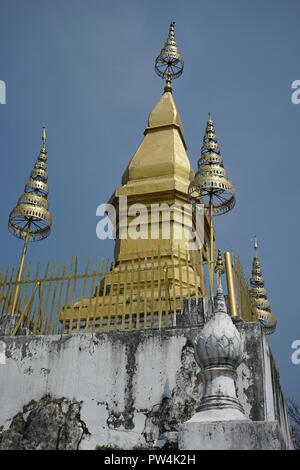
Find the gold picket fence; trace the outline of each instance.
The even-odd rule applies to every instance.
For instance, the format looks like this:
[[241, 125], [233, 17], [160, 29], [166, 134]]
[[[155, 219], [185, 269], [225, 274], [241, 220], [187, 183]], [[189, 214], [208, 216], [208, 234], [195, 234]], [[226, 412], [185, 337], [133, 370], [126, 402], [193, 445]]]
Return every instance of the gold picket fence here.
[[[168, 264], [164, 263], [164, 257], [157, 253], [155, 257], [153, 253], [151, 257], [142, 259], [138, 258], [129, 264], [120, 262], [111, 264], [102, 257], [99, 265], [92, 265], [87, 261], [83, 275], [78, 272], [78, 259], [72, 259], [70, 263], [47, 264], [45, 271], [41, 276], [39, 263], [33, 274], [30, 263], [24, 267], [21, 280], [18, 284], [16, 268], [3, 267], [0, 273], [0, 315], [18, 315], [18, 321], [12, 334], [15, 335], [20, 327], [28, 329], [34, 335], [43, 335], [86, 332], [96, 332], [169, 327], [175, 325], [176, 312], [181, 311], [183, 299], [202, 295], [204, 291], [199, 288], [205, 285], [204, 274], [204, 264], [202, 256], [197, 260], [195, 255], [190, 257], [173, 256]], [[194, 276], [193, 282], [189, 277]]]
[[[113, 263], [105, 262], [103, 256], [98, 265], [91, 266], [88, 259], [83, 274], [78, 273], [78, 261], [76, 257], [69, 262], [47, 264], [44, 274], [40, 273], [40, 263], [34, 272], [30, 263], [23, 269], [21, 281], [17, 283], [17, 269], [4, 266], [0, 273], [0, 316], [15, 315], [13, 337], [21, 327], [25, 334], [41, 335], [85, 333], [136, 330], [152, 328], [168, 328], [176, 325], [176, 314], [182, 310], [183, 299], [207, 296], [205, 285], [205, 262], [200, 250], [200, 256], [195, 253], [173, 256], [166, 263], [160, 252], [147, 258], [132, 260], [129, 264], [125, 262]], [[236, 256], [232, 264], [235, 283], [236, 297], [238, 309], [244, 320], [253, 321], [251, 314], [251, 302], [248, 290], [248, 285], [238, 258]]]
[[250, 295], [249, 288], [249, 284], [244, 272], [238, 255], [234, 253], [232, 255], [232, 268], [234, 281], [236, 301], [240, 316], [247, 322], [254, 321], [258, 321], [253, 314], [252, 301]]

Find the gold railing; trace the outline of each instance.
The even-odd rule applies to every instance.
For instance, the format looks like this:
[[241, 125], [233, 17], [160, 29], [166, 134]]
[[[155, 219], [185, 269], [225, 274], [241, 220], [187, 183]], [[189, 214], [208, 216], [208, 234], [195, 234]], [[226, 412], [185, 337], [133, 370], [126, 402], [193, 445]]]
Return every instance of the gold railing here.
[[[34, 273], [30, 263], [24, 268], [20, 282], [16, 282], [17, 274], [15, 267], [3, 267], [0, 273], [0, 316], [13, 315], [15, 319], [12, 333], [13, 337], [21, 327], [25, 332], [38, 335], [65, 334], [135, 330], [154, 328], [168, 328], [176, 325], [176, 314], [182, 310], [183, 299], [207, 296], [205, 285], [205, 262], [201, 252], [179, 253], [167, 259], [159, 252], [143, 259], [138, 257], [130, 262], [108, 263], [101, 259], [99, 265], [87, 262], [83, 274], [79, 274], [77, 257], [69, 263], [47, 264], [45, 272], [41, 275], [39, 263]], [[225, 259], [230, 309], [231, 315], [239, 314], [244, 321], [258, 321], [252, 313], [252, 307], [248, 284], [238, 257], [233, 254], [231, 262], [229, 253], [225, 253]]]
[[[205, 295], [204, 263], [201, 250], [199, 257], [193, 251], [189, 256], [179, 253], [166, 260], [159, 252], [147, 258], [133, 260], [129, 263], [124, 262], [114, 263], [104, 262], [103, 256], [98, 266], [87, 261], [83, 275], [78, 273], [78, 262], [76, 257], [69, 263], [47, 264], [45, 271], [41, 276], [39, 263], [34, 273], [30, 263], [24, 267], [21, 282], [16, 282], [17, 275], [15, 267], [3, 267], [0, 273], [0, 316], [14, 315], [16, 320], [12, 335], [14, 336], [20, 328], [24, 328], [33, 335], [41, 335], [134, 330], [175, 326], [176, 312], [181, 311], [183, 299]], [[14, 310], [12, 312], [13, 299], [17, 295]]]
[[249, 291], [249, 285], [241, 264], [240, 263], [239, 256], [235, 254], [232, 254], [232, 267], [234, 282], [236, 302], [239, 314], [244, 321], [248, 322], [253, 321], [258, 321], [255, 317], [252, 312], [252, 303]]

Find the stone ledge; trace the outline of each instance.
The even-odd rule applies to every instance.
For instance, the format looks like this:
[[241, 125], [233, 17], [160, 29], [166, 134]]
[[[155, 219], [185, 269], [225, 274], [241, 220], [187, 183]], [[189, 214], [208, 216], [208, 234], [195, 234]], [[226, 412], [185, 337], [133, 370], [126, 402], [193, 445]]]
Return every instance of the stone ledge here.
[[178, 443], [179, 450], [286, 450], [286, 446], [277, 421], [239, 421], [234, 420], [230, 421], [202, 422], [196, 422], [188, 421], [179, 428]]

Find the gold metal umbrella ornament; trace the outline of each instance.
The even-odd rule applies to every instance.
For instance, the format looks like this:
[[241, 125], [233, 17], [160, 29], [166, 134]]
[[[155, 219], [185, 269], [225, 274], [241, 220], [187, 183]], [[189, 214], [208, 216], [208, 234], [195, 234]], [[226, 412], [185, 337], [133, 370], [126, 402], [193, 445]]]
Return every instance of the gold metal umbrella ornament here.
[[266, 334], [270, 334], [274, 332], [276, 328], [277, 320], [275, 316], [271, 313], [271, 309], [269, 300], [267, 300], [267, 291], [264, 286], [264, 280], [261, 268], [260, 261], [257, 254], [258, 246], [257, 242], [257, 238], [255, 235], [254, 240], [254, 245], [255, 255], [253, 259], [252, 271], [252, 275], [250, 279], [250, 294], [252, 301], [252, 312], [255, 317], [255, 319], [259, 320], [263, 327]]
[[24, 240], [24, 244], [11, 306], [11, 315], [14, 314], [19, 286], [21, 280], [27, 248], [28, 242], [33, 242], [42, 240], [48, 237], [51, 231], [52, 219], [49, 209], [48, 194], [49, 191], [47, 183], [48, 178], [47, 169], [47, 151], [45, 146], [46, 138], [45, 127], [43, 127], [42, 140], [43, 144], [33, 169], [30, 174], [30, 179], [25, 186], [24, 192], [18, 200], [16, 207], [10, 212], [8, 223], [8, 229], [11, 234], [20, 239]]
[[158, 57], [156, 58], [155, 63], [155, 71], [157, 75], [166, 80], [166, 85], [164, 89], [165, 92], [172, 92], [171, 80], [178, 78], [182, 74], [184, 66], [184, 61], [179, 52], [179, 50], [176, 42], [174, 28], [175, 23], [174, 21], [170, 23], [169, 35], [166, 42]]
[[235, 206], [235, 191], [234, 187], [228, 178], [226, 170], [224, 168], [217, 136], [216, 136], [213, 122], [211, 118], [211, 113], [209, 113], [209, 118], [207, 122], [205, 135], [203, 139], [203, 145], [201, 149], [201, 157], [198, 161], [198, 170], [195, 175], [194, 180], [189, 184], [188, 192], [190, 200], [194, 203], [204, 204], [205, 212], [209, 215], [210, 223], [210, 244], [209, 267], [210, 295], [213, 295], [214, 251], [214, 238], [213, 217], [227, 213]]

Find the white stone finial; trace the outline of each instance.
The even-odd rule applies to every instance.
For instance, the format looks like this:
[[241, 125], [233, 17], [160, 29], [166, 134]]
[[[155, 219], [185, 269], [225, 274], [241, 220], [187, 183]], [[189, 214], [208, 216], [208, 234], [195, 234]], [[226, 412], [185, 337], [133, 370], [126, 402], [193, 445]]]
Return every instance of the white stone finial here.
[[204, 390], [198, 411], [191, 420], [198, 421], [245, 420], [246, 418], [236, 395], [235, 384], [235, 379], [236, 369], [242, 360], [243, 350], [242, 339], [236, 327], [233, 323], [231, 318], [228, 314], [221, 284], [218, 285], [216, 303], [213, 316], [211, 317], [197, 337], [195, 343], [195, 357], [204, 375]]
[[217, 291], [216, 300], [214, 312], [215, 314], [220, 312], [228, 314], [227, 313], [227, 309], [225, 300], [222, 287], [221, 280], [220, 278], [219, 282], [219, 286], [218, 284]]

